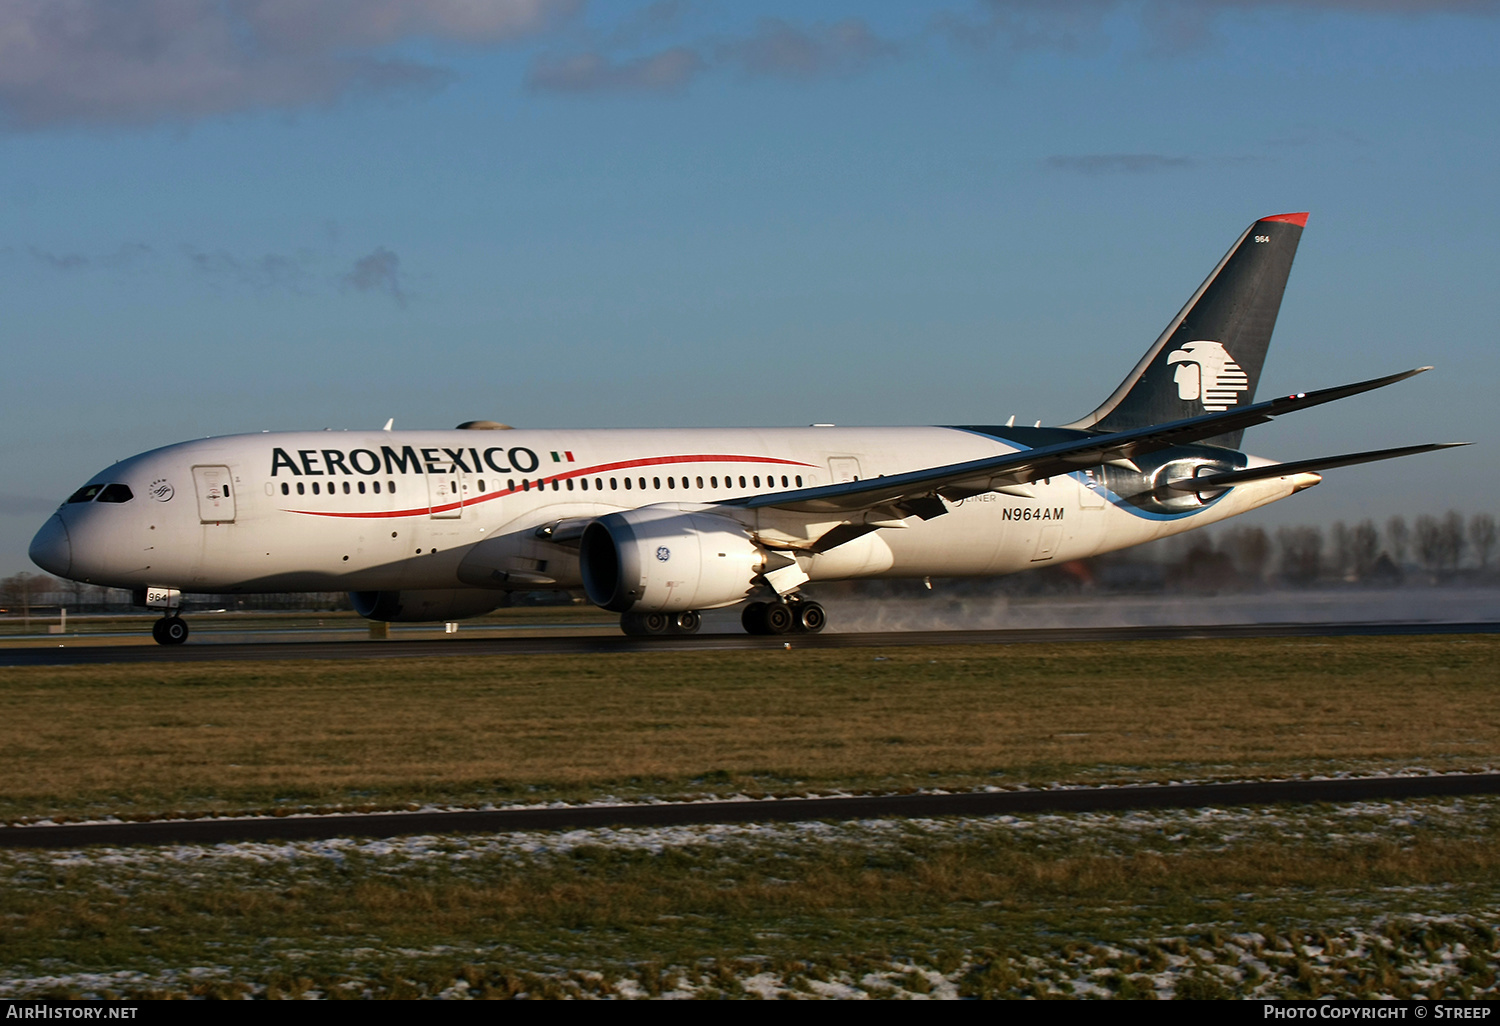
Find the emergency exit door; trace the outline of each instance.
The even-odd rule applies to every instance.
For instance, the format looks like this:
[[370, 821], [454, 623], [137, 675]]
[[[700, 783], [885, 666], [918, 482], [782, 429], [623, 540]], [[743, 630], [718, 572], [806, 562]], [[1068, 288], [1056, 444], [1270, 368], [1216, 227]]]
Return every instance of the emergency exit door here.
[[461, 519], [467, 483], [465, 474], [456, 463], [439, 466], [439, 473], [428, 472], [427, 479], [429, 494], [430, 519]]

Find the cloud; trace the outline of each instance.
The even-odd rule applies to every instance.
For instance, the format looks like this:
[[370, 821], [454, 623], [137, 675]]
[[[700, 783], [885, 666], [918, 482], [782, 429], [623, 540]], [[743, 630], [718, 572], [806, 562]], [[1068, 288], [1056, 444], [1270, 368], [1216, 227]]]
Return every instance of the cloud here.
[[708, 66], [699, 53], [684, 47], [675, 47], [650, 56], [617, 63], [599, 53], [585, 53], [564, 57], [543, 57], [534, 62], [527, 74], [527, 87], [533, 91], [573, 93], [606, 92], [679, 92]]
[[566, 56], [546, 55], [535, 60], [528, 72], [527, 85], [532, 91], [578, 93], [603, 92], [679, 93], [702, 74], [715, 69], [734, 68], [749, 77], [774, 77], [805, 80], [857, 74], [876, 62], [899, 53], [899, 45], [876, 35], [863, 20], [851, 19], [829, 24], [798, 26], [779, 19], [764, 19], [748, 35], [699, 41], [692, 44], [675, 46], [639, 58], [617, 59], [607, 54], [608, 47]]
[[7, 0], [0, 8], [0, 124], [13, 129], [39, 129], [63, 125], [133, 125], [192, 120], [240, 111], [325, 104], [359, 93], [437, 87], [448, 79], [446, 70], [382, 51], [409, 40], [426, 39], [472, 45], [491, 45], [541, 32], [580, 7], [579, 0], [253, 0]]
[[360, 292], [378, 292], [388, 295], [401, 306], [405, 306], [406, 296], [401, 283], [398, 255], [380, 245], [372, 252], [356, 261], [352, 270], [341, 279], [345, 286]]
[[1500, 0], [983, 0], [976, 14], [945, 11], [933, 15], [931, 29], [955, 47], [972, 52], [1002, 50], [1017, 53], [1034, 50], [1075, 51], [1107, 45], [1110, 19], [1128, 19], [1139, 25], [1146, 50], [1160, 55], [1198, 48], [1214, 40], [1216, 23], [1226, 12], [1293, 11], [1329, 14], [1421, 16], [1500, 14]]
[[195, 270], [207, 276], [230, 280], [236, 283], [250, 286], [261, 292], [279, 288], [298, 293], [306, 292], [309, 276], [304, 266], [306, 256], [297, 258], [274, 254], [267, 254], [258, 258], [242, 259], [221, 250], [210, 252], [202, 251], [186, 246], [184, 251]]
[[94, 257], [73, 253], [59, 255], [34, 245], [28, 247], [29, 254], [37, 260], [61, 271], [71, 271], [96, 266], [114, 269], [126, 268], [140, 259], [155, 255], [150, 246], [141, 243], [127, 242], [121, 244], [115, 251]]
[[880, 59], [897, 55], [898, 45], [878, 36], [862, 20], [854, 19], [802, 28], [778, 19], [766, 19], [761, 22], [755, 32], [746, 38], [724, 42], [714, 48], [719, 61], [735, 63], [749, 75], [807, 79], [852, 74], [864, 70]]
[[1091, 176], [1115, 174], [1139, 174], [1191, 168], [1198, 166], [1199, 162], [1194, 158], [1156, 154], [1115, 154], [1052, 155], [1044, 162], [1049, 169], [1079, 173]]
[[90, 262], [89, 258], [81, 254], [73, 253], [61, 255], [54, 254], [35, 246], [29, 246], [28, 251], [32, 257], [60, 271], [69, 271], [87, 267]]
[[628, 17], [608, 34], [607, 49], [627, 48], [641, 45], [645, 40], [662, 34], [676, 25], [689, 8], [686, 0], [656, 0]]

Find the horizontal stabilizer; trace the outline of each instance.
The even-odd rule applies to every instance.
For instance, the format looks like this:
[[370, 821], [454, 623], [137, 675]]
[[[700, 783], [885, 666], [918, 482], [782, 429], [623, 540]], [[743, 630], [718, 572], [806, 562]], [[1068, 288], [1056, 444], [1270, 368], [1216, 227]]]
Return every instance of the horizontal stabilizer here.
[[1258, 480], [1277, 478], [1372, 462], [1471, 444], [1466, 442], [1423, 444], [1277, 464], [1173, 481], [1165, 486], [1171, 490], [1189, 492], [1224, 489]]
[[1273, 420], [1279, 416], [1387, 386], [1432, 368], [1426, 367], [1348, 385], [1285, 396], [1248, 406], [1130, 430], [1089, 435], [1060, 442], [971, 461], [886, 476], [725, 500], [721, 505], [748, 509], [773, 508], [799, 513], [845, 515], [850, 511], [906, 502], [923, 496], [979, 494], [1005, 486], [1028, 484], [1041, 479], [1202, 440]]

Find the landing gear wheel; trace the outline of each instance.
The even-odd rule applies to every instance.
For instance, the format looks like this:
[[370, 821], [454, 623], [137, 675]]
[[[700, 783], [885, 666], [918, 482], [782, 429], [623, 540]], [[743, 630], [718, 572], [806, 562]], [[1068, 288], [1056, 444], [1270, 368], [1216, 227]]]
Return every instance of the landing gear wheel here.
[[796, 623], [796, 617], [790, 608], [782, 602], [767, 604], [762, 618], [766, 628], [765, 633], [773, 635], [783, 635], [793, 630]]
[[652, 613], [626, 613], [621, 616], [621, 628], [624, 633], [631, 636], [653, 636], [667, 634], [674, 620], [665, 613], [654, 612]]
[[691, 634], [696, 633], [701, 625], [701, 615], [695, 611], [685, 611], [674, 615], [671, 619], [671, 633], [678, 634]]
[[158, 644], [167, 645], [180, 645], [186, 641], [190, 633], [188, 625], [178, 616], [173, 615], [159, 619], [152, 625], [152, 634], [154, 639]]
[[743, 610], [741, 619], [744, 630], [748, 633], [754, 635], [762, 635], [768, 633], [765, 621], [766, 602], [752, 602]]
[[813, 634], [821, 632], [827, 624], [827, 618], [825, 610], [818, 602], [805, 602], [799, 604], [795, 610], [795, 626], [798, 631]]

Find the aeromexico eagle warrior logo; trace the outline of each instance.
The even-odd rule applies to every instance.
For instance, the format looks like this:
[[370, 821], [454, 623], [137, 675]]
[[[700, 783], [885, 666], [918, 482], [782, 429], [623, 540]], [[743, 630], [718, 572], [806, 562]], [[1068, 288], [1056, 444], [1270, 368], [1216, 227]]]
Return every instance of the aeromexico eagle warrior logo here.
[[1174, 378], [1179, 390], [1179, 398], [1185, 401], [1200, 400], [1205, 411], [1218, 412], [1238, 403], [1238, 393], [1248, 390], [1248, 376], [1223, 346], [1218, 341], [1200, 340], [1189, 342], [1168, 355], [1168, 365], [1178, 365]]

